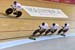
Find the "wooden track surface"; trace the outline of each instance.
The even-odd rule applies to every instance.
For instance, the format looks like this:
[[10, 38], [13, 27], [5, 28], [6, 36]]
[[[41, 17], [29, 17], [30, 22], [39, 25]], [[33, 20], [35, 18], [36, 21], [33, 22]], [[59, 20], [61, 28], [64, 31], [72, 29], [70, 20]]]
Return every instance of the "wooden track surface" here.
[[69, 17], [68, 19], [62, 19], [48, 18], [33, 17], [32, 17], [27, 14], [24, 10], [22, 10], [23, 14], [20, 18], [12, 18], [12, 16], [10, 17], [11, 16], [6, 16], [5, 13], [4, 13], [7, 8], [10, 7], [11, 3], [12, 5], [13, 0], [0, 0], [0, 39], [4, 39], [11, 38], [20, 37], [27, 36], [31, 35], [33, 31], [37, 28], [38, 28], [38, 24], [39, 26], [42, 22], [46, 22], [50, 25], [54, 22], [59, 23], [57, 24], [62, 25], [66, 22], [68, 22], [70, 24], [70, 28], [71, 28], [69, 32], [74, 32], [75, 26], [74, 28], [75, 23], [74, 25], [75, 21], [74, 23], [75, 19], [74, 21], [75, 17], [75, 14], [74, 16], [75, 10], [74, 12], [75, 8], [75, 5], [64, 4], [60, 3], [46, 2], [41, 2], [42, 0], [39, 1], [35, 0], [36, 1], [32, 0], [33, 1], [27, 0], [16, 0], [19, 2], [23, 5], [30, 6], [41, 7], [54, 8], [58, 8], [63, 10]]

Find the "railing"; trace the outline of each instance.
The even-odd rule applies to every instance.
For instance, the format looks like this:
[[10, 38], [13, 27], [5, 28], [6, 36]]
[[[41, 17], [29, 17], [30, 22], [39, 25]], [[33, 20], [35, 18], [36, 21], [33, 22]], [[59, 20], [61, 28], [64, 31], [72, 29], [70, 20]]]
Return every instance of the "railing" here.
[[75, 4], [75, 0], [44, 0], [42, 1], [47, 1], [52, 2], [50, 1], [54, 2], [63, 3], [71, 4]]

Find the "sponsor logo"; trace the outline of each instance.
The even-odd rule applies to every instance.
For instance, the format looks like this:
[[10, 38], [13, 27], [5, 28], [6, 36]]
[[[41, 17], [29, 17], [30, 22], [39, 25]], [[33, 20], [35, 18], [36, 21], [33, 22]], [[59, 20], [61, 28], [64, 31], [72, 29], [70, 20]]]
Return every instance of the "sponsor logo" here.
[[57, 9], [47, 8], [36, 7], [28, 6], [23, 6], [23, 8], [30, 16], [41, 17], [48, 17], [61, 18], [68, 18], [68, 17], [61, 9]]

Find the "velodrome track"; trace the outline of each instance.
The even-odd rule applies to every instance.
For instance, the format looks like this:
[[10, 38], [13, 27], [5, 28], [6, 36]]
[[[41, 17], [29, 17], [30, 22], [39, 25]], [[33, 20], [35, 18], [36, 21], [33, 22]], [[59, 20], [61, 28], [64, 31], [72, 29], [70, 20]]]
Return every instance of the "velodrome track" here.
[[49, 36], [51, 35], [47, 36], [41, 36], [36, 38], [36, 40], [32, 40], [27, 38], [26, 39], [22, 39], [18, 40], [10, 41], [3, 43], [0, 44], [0, 49], [3, 50], [17, 50], [15, 49], [22, 50], [26, 50], [24, 49], [29, 50], [56, 50], [54, 49], [59, 50], [74, 50], [75, 49], [74, 45], [75, 47], [74, 41], [75, 43], [75, 34], [73, 33], [69, 33], [71, 34], [66, 34], [66, 37], [64, 37], [59, 35], [55, 35]]
[[[75, 20], [74, 21], [75, 17], [74, 12], [75, 14], [74, 9], [75, 9], [74, 5], [64, 4], [60, 3], [62, 4], [58, 3], [48, 2], [46, 2], [41, 1], [43, 2], [39, 1], [35, 0], [37, 1], [31, 0], [33, 1], [27, 0], [16, 0], [24, 6], [28, 6], [41, 7], [53, 8], [57, 8], [62, 10], [67, 14], [69, 18], [67, 19], [53, 18], [48, 18], [34, 17], [30, 16], [25, 10], [22, 10], [23, 14], [20, 18], [13, 18], [12, 14], [11, 16], [6, 16], [5, 14], [5, 10], [10, 7], [11, 3], [12, 5], [13, 0], [6, 0], [8, 1], [4, 0], [1, 0], [0, 3], [0, 39], [6, 39], [19, 37], [23, 37], [31, 35], [33, 31], [34, 30], [39, 27], [37, 26], [39, 25], [43, 22], [46, 22], [50, 25], [54, 22], [58, 23], [60, 26], [64, 24], [66, 22], [68, 22], [70, 24], [70, 28], [71, 28], [69, 32], [74, 32], [74, 27], [75, 29], [74, 24], [75, 26], [74, 22]], [[49, 4], [50, 3], [52, 4]]]
[[[33, 17], [27, 14], [26, 11], [22, 10], [23, 14], [20, 18], [13, 18], [13, 16], [6, 16], [5, 13], [4, 13], [7, 8], [11, 6], [9, 5], [14, 1], [12, 0], [0, 0], [0, 40], [14, 39], [17, 38], [26, 38], [28, 36], [32, 34], [33, 30], [34, 30], [39, 27], [37, 26], [42, 23], [44, 21], [48, 23], [50, 25], [54, 22], [58, 23], [59, 25], [63, 25], [63, 23], [68, 22], [70, 25], [70, 29], [68, 33], [74, 33], [75, 29], [75, 17], [74, 12], [75, 14], [74, 8], [75, 10], [75, 5], [72, 5], [60, 3], [46, 2], [37, 1], [37, 0], [36, 1], [32, 0], [33, 1], [27, 0], [16, 0], [19, 2], [23, 5], [30, 6], [41, 7], [54, 8], [58, 8], [63, 10], [69, 17], [68, 19], [64, 19], [56, 18], [58, 19], [54, 18], [47, 18]], [[72, 42], [74, 42], [74, 37], [70, 39], [70, 41], [73, 40], [69, 45], [73, 46], [72, 45]], [[62, 39], [58, 39], [57, 41], [60, 43], [61, 41], [58, 41]], [[66, 39], [61, 40], [63, 41], [66, 40]], [[56, 41], [56, 40], [53, 40], [53, 42]], [[61, 45], [65, 46], [62, 44], [61, 44]], [[22, 46], [25, 47], [25, 46], [26, 45]], [[28, 44], [31, 45], [33, 44]], [[63, 43], [65, 42], [61, 42]], [[33, 48], [34, 48], [33, 46], [32, 50]], [[37, 48], [34, 49], [35, 50]], [[65, 48], [64, 50], [66, 50]]]

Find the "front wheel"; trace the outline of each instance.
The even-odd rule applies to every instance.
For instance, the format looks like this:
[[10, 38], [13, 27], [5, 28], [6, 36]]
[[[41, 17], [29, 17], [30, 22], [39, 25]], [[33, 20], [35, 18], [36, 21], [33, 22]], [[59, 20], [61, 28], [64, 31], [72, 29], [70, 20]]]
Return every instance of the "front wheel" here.
[[12, 13], [13, 11], [13, 9], [11, 8], [7, 8], [9, 9], [6, 9], [5, 13], [8, 15]]

